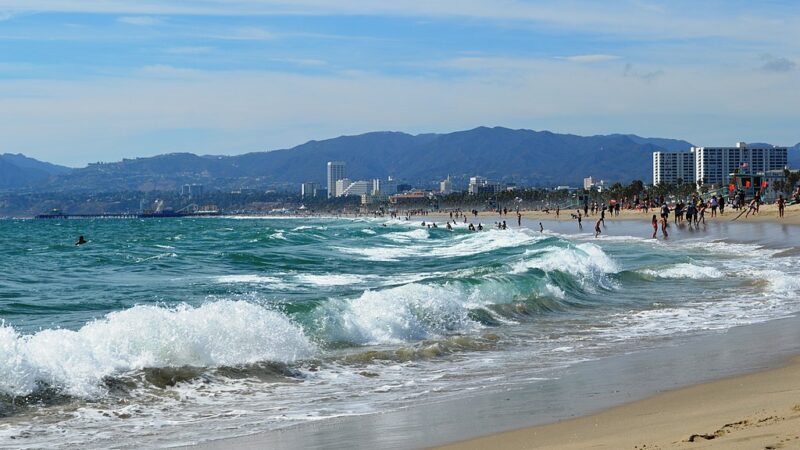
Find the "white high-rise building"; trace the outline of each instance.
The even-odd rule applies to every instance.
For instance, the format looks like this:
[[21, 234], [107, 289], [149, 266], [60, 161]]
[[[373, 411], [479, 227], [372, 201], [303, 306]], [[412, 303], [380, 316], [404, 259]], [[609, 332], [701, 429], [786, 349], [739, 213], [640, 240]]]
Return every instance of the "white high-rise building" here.
[[345, 163], [341, 161], [329, 161], [327, 164], [327, 178], [328, 198], [331, 198], [337, 196], [338, 192], [336, 189], [336, 183], [337, 181], [345, 178]]
[[339, 197], [343, 195], [345, 190], [349, 187], [352, 182], [349, 178], [343, 178], [335, 181], [334, 186], [334, 192], [332, 197]]
[[677, 184], [679, 180], [684, 183], [695, 183], [696, 179], [695, 168], [695, 155], [691, 152], [653, 152], [653, 185], [666, 184]]
[[440, 182], [440, 193], [443, 195], [447, 195], [453, 193], [453, 184], [450, 176], [449, 175], [446, 179]]
[[386, 180], [378, 179], [373, 179], [372, 190], [372, 195], [393, 195], [397, 193], [397, 181], [390, 176]]
[[301, 183], [301, 196], [304, 198], [316, 197], [317, 193], [318, 187], [317, 183], [311, 182]]
[[502, 190], [502, 184], [491, 181], [484, 177], [478, 176], [470, 177], [468, 188], [469, 194], [490, 193], [496, 193]]
[[730, 180], [730, 174], [737, 170], [752, 173], [757, 173], [784, 169], [788, 163], [788, 149], [784, 147], [748, 147], [746, 143], [740, 142], [734, 147], [691, 147], [695, 157], [696, 181], [708, 185], [727, 185]]

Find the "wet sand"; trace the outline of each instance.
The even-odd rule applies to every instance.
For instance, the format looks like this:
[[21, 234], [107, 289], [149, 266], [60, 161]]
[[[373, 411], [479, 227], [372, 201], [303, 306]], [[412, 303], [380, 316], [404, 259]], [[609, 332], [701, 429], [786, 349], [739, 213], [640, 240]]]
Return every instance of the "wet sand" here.
[[659, 449], [666, 448], [689, 449], [761, 449], [800, 448], [800, 358], [795, 358], [786, 367], [702, 384], [661, 394], [586, 417], [492, 435], [441, 447], [442, 450], [513, 449], [575, 449], [596, 448], [619, 449]]

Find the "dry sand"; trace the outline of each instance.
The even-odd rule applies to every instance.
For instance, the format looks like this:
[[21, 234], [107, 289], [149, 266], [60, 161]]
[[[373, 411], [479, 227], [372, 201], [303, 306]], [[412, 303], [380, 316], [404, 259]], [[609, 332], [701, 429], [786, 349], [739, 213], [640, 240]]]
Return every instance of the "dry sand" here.
[[593, 448], [616, 449], [722, 449], [757, 449], [800, 448], [800, 357], [783, 368], [711, 382], [657, 395], [648, 399], [613, 408], [597, 414], [561, 422], [491, 435], [438, 448], [455, 450], [490, 449], [580, 449]]
[[[790, 225], [800, 225], [800, 204], [788, 206], [785, 210], [785, 214], [783, 218], [778, 217], [777, 205], [765, 205], [761, 206], [758, 214], [747, 217], [743, 214], [740, 217], [740, 211], [736, 211], [732, 209], [726, 209], [724, 215], [718, 215], [714, 218], [710, 217], [710, 210], [706, 214], [706, 220], [709, 222], [720, 221], [734, 221], [745, 222], [768, 221]], [[557, 219], [554, 210], [547, 213], [540, 211], [523, 211], [523, 217], [528, 219], [549, 220], [574, 220], [570, 215], [575, 213], [575, 210], [561, 210]], [[619, 216], [611, 216], [609, 212], [605, 215], [608, 220], [637, 220], [650, 221], [653, 214], [659, 215], [658, 209], [652, 209], [647, 213], [641, 211], [625, 210], [621, 211]], [[584, 219], [584, 224], [592, 222], [592, 219], [597, 219], [599, 214], [591, 215]], [[508, 217], [514, 218], [513, 213], [509, 213]]]

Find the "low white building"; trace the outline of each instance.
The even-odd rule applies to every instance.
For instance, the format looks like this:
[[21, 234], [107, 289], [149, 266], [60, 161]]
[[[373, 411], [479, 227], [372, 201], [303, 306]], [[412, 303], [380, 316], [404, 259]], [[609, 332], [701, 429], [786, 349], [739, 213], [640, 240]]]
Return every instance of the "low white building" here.
[[343, 197], [350, 196], [360, 196], [364, 194], [370, 194], [372, 185], [369, 181], [362, 180], [360, 181], [351, 182], [346, 188], [345, 187], [339, 196]]

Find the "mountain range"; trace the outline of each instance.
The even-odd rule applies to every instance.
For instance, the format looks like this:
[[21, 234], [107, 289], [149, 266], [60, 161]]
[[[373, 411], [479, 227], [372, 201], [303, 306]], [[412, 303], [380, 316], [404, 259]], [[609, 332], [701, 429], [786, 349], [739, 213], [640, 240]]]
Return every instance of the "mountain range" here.
[[[190, 153], [174, 153], [145, 158], [125, 159], [119, 162], [91, 164], [84, 168], [73, 169], [37, 161], [20, 155], [0, 154], [0, 189], [22, 189], [40, 191], [89, 191], [100, 192], [134, 190], [174, 190], [184, 183], [200, 183], [211, 189], [273, 188], [295, 190], [298, 183], [311, 181], [324, 184], [326, 161], [341, 160], [347, 164], [346, 175], [353, 180], [391, 177], [424, 187], [451, 174], [458, 179], [479, 175], [497, 180], [525, 185], [550, 186], [557, 184], [581, 185], [584, 177], [624, 182], [639, 179], [652, 182], [652, 151], [688, 151], [692, 144], [682, 140], [643, 137], [627, 134], [581, 136], [540, 131], [480, 127], [475, 129], [444, 134], [426, 134], [414, 135], [398, 132], [376, 132], [309, 142], [293, 148], [231, 156], [201, 156]], [[790, 150], [790, 166], [800, 167], [800, 143]]]
[[21, 154], [14, 154], [6, 153], [0, 155], [0, 189], [10, 189], [34, 185], [38, 183], [46, 183], [49, 179], [71, 172], [70, 168], [36, 160], [25, 156]]

